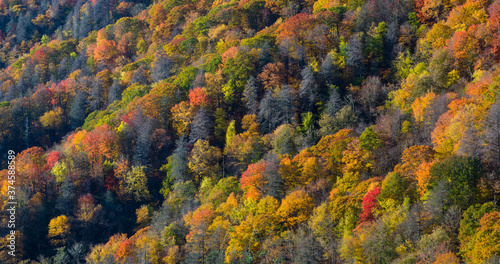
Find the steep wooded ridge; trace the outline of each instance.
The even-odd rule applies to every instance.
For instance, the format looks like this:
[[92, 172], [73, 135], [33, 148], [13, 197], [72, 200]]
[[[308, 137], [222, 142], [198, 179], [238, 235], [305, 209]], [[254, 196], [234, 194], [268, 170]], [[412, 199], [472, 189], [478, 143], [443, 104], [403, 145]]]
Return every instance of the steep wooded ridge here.
[[[500, 259], [500, 94], [500, 1], [482, 0], [232, 0], [166, 0], [162, 1], [84, 0], [0, 0], [0, 145], [2, 220], [0, 231], [0, 263], [418, 263], [499, 263]], [[16, 151], [16, 257], [8, 255], [7, 203], [9, 195], [8, 149]]]

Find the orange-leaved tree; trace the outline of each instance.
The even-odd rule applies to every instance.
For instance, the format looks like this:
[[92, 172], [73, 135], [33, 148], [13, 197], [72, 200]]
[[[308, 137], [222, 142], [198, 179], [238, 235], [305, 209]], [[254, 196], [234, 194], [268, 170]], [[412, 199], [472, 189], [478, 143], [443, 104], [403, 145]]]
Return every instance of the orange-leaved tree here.
[[262, 161], [255, 164], [250, 164], [247, 169], [242, 175], [240, 181], [242, 190], [245, 192], [246, 197], [254, 200], [255, 201], [259, 200], [264, 194], [266, 183], [263, 175], [267, 167], [268, 163]]

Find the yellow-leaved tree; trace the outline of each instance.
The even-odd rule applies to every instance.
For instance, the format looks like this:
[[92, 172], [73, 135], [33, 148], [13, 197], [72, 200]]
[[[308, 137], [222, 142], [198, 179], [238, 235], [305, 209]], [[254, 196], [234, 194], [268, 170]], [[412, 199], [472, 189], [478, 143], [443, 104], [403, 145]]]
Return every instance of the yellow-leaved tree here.
[[62, 122], [63, 116], [63, 112], [62, 108], [58, 107], [55, 109], [45, 113], [44, 115], [40, 117], [40, 121], [43, 126], [44, 127], [50, 129], [57, 129], [61, 127], [63, 120]]
[[54, 218], [50, 221], [49, 225], [49, 229], [48, 238], [50, 239], [50, 243], [55, 246], [59, 245], [63, 245], [65, 244], [70, 233], [70, 225], [68, 221], [68, 219], [66, 215], [61, 215], [59, 216]]
[[278, 219], [287, 229], [294, 227], [303, 222], [307, 221], [312, 212], [314, 208], [314, 200], [308, 194], [301, 190], [298, 190], [291, 193], [283, 199], [281, 205], [276, 213]]

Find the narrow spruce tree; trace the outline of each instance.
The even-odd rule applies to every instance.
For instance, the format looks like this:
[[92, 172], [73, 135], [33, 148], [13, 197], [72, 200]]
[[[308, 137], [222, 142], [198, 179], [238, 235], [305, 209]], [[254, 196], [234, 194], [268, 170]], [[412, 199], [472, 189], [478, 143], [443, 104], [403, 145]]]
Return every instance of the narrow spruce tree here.
[[156, 52], [156, 60], [153, 62], [151, 71], [151, 75], [153, 82], [158, 82], [169, 77], [170, 77], [170, 70], [172, 66], [172, 61], [168, 56], [163, 53], [158, 52], [157, 54]]
[[314, 105], [317, 95], [317, 85], [314, 74], [310, 66], [308, 66], [303, 69], [301, 73], [302, 77], [302, 80], [299, 87], [299, 93], [303, 107], [307, 110], [311, 111]]

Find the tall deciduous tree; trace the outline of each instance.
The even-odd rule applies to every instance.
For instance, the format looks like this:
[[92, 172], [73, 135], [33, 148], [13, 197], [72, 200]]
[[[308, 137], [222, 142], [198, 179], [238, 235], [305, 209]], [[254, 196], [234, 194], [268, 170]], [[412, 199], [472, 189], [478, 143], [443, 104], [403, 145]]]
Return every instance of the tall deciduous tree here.
[[479, 223], [479, 227], [473, 239], [474, 246], [471, 252], [467, 252], [466, 259], [474, 263], [482, 263], [487, 260], [493, 256], [500, 254], [500, 244], [498, 243], [500, 240], [500, 212], [496, 211], [496, 212], [487, 213], [480, 219]]
[[280, 164], [280, 159], [276, 153], [270, 152], [264, 159], [267, 164], [264, 171], [263, 176], [265, 180], [266, 184], [265, 189], [265, 193], [277, 199], [282, 199], [284, 196], [284, 180], [279, 172]]
[[228, 146], [231, 142], [233, 138], [234, 138], [236, 134], [235, 125], [235, 120], [232, 120], [229, 124], [227, 128], [226, 135], [226, 144], [224, 145]]
[[487, 115], [486, 122], [485, 136], [486, 144], [484, 151], [485, 159], [492, 165], [496, 168], [500, 168], [500, 103], [498, 102], [491, 106], [489, 111]]
[[208, 141], [200, 139], [196, 141], [188, 159], [189, 161], [188, 165], [191, 170], [196, 176], [196, 181], [200, 183], [203, 178], [211, 178], [215, 180], [219, 179], [220, 173], [220, 169], [219, 162], [221, 158], [221, 153], [219, 149], [215, 147], [209, 146]]
[[356, 71], [354, 72], [358, 72], [362, 69], [363, 51], [363, 45], [361, 41], [359, 36], [353, 35], [349, 40], [347, 44], [346, 51], [346, 57], [345, 62], [346, 66], [351, 67]]
[[329, 100], [327, 101], [323, 114], [327, 114], [328, 115], [333, 116], [342, 108], [343, 104], [337, 88], [333, 86], [330, 90]]

